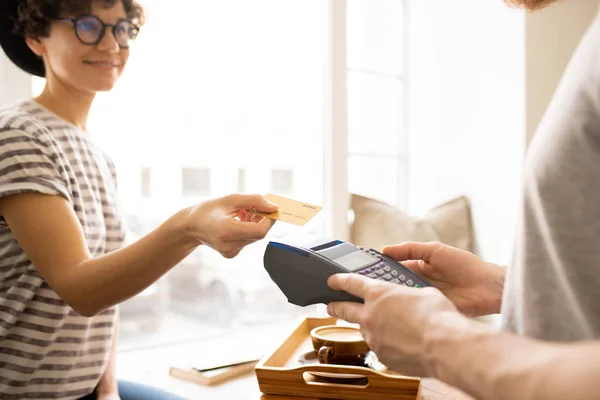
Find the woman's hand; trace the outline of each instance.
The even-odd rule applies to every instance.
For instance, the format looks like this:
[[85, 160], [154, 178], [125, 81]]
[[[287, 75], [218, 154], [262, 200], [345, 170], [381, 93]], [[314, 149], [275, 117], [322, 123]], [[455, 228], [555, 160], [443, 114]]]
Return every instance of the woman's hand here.
[[264, 238], [273, 225], [275, 221], [250, 212], [251, 209], [265, 213], [272, 213], [278, 210], [277, 205], [269, 202], [261, 195], [247, 195], [235, 194], [202, 203], [187, 209], [187, 218], [186, 229], [192, 234], [195, 239], [217, 251], [227, 258], [234, 258], [245, 246]]

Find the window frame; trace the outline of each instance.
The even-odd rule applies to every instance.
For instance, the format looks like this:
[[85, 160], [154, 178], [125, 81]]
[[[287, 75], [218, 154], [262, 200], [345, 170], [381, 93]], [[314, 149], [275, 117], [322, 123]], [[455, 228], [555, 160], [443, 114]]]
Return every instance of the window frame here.
[[[401, 100], [401, 108], [400, 112], [402, 116], [400, 127], [400, 131], [396, 133], [398, 138], [396, 152], [395, 156], [387, 153], [369, 152], [354, 152], [347, 148], [346, 158], [347, 156], [346, 169], [350, 169], [348, 165], [351, 157], [364, 158], [369, 158], [373, 160], [382, 159], [394, 160], [398, 171], [396, 187], [396, 203], [392, 205], [405, 209], [408, 209], [409, 195], [408, 190], [410, 186], [410, 170], [409, 155], [410, 137], [409, 130], [410, 126], [409, 119], [409, 50], [410, 40], [409, 33], [410, 5], [408, 0], [397, 0], [402, 2], [402, 62], [402, 72], [398, 74], [394, 73], [382, 72], [375, 69], [358, 68], [346, 66], [344, 73], [347, 81], [350, 73], [357, 73], [367, 77], [377, 77], [397, 80], [400, 84], [402, 92], [400, 96]], [[348, 143], [349, 131], [347, 126], [346, 133], [346, 143]], [[345, 6], [347, 12], [347, 0], [340, 0]], [[348, 105], [348, 94], [346, 88], [346, 97], [345, 101]], [[341, 69], [338, 73], [342, 73]]]

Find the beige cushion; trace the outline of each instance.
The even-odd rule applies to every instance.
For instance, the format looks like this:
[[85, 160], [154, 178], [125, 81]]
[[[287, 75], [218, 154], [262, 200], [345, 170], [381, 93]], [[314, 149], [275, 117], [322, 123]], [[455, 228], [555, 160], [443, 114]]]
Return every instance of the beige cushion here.
[[415, 218], [395, 207], [383, 202], [359, 195], [353, 194], [351, 198], [351, 208], [354, 213], [354, 222], [351, 227], [350, 231], [352, 243], [365, 247], [380, 249], [387, 245], [400, 243], [406, 241], [417, 241], [421, 242], [438, 241], [462, 249], [473, 252], [475, 248], [470, 206], [466, 197], [462, 196], [442, 204], [431, 210], [422, 218]]

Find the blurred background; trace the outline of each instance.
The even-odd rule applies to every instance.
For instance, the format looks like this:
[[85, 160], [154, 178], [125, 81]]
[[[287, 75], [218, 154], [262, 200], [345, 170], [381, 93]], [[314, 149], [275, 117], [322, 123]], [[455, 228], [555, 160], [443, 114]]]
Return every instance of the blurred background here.
[[[132, 51], [129, 66], [116, 90], [99, 96], [87, 127], [101, 146], [113, 157], [119, 172], [119, 186], [130, 242], [147, 233], [179, 209], [204, 200], [232, 193], [273, 193], [324, 206], [324, 210], [304, 228], [277, 223], [267, 240], [249, 247], [231, 261], [202, 246], [151, 287], [122, 305], [121, 350], [145, 348], [259, 327], [319, 312], [317, 306], [304, 309], [289, 305], [263, 269], [262, 256], [268, 239], [304, 243], [330, 238], [346, 240], [356, 237], [352, 196], [364, 196], [416, 221], [447, 200], [463, 196], [468, 200], [474, 250], [484, 259], [501, 264], [509, 264], [521, 182], [521, 168], [526, 147], [574, 48], [598, 8], [595, 0], [566, 1], [533, 16], [506, 7], [501, 1], [483, 0], [169, 0], [142, 0], [149, 16]], [[4, 104], [40, 93], [45, 81], [18, 72], [2, 54], [0, 58], [0, 102]]]

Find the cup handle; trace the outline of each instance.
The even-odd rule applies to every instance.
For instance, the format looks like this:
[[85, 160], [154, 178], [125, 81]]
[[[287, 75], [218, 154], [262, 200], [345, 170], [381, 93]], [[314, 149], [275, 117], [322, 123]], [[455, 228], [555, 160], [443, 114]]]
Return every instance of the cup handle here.
[[320, 348], [318, 352], [318, 358], [320, 363], [325, 364], [329, 364], [330, 358], [334, 356], [334, 347], [325, 345]]

